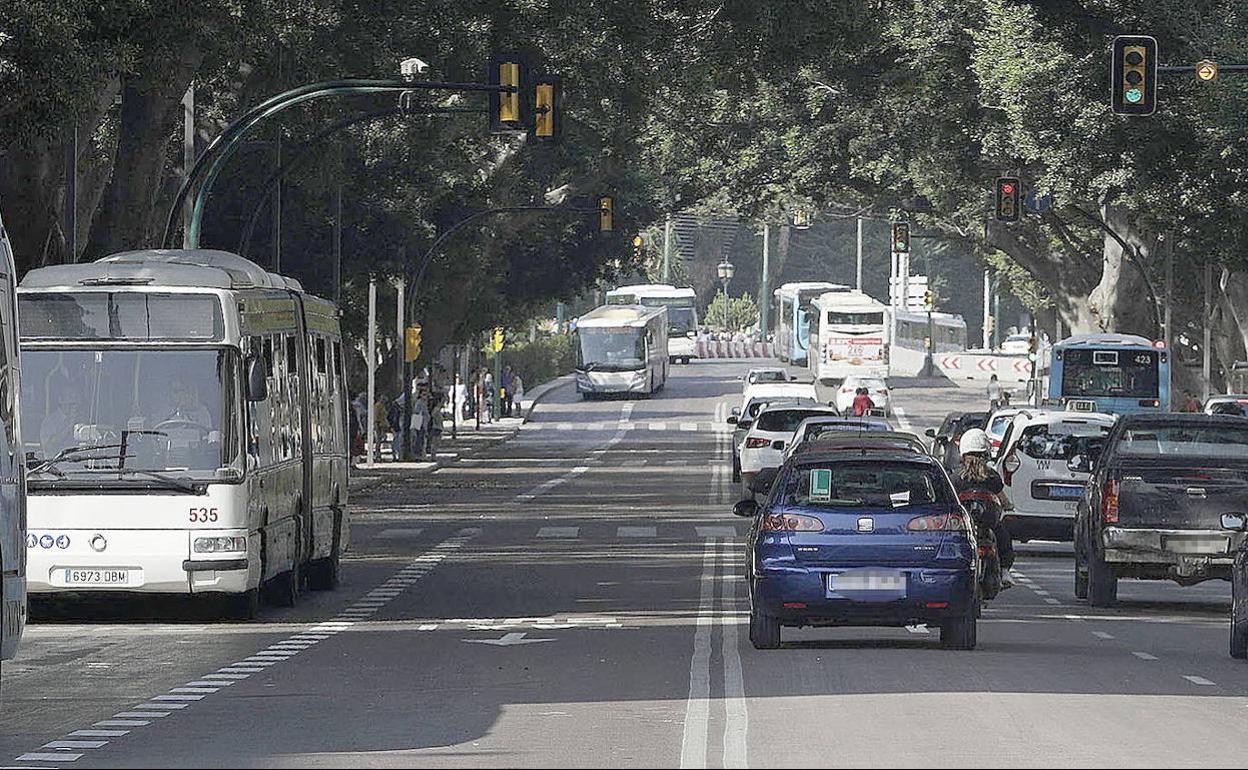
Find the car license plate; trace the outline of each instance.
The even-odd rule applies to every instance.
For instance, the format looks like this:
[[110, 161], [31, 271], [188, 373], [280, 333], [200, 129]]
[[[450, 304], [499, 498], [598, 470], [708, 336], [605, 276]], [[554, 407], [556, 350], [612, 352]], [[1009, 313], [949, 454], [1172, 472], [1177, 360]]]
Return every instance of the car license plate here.
[[65, 568], [63, 572], [64, 582], [66, 586], [89, 586], [93, 585], [110, 586], [122, 586], [129, 585], [130, 581], [129, 570], [121, 569], [95, 569]]
[[877, 591], [895, 593], [905, 591], [906, 586], [905, 574], [894, 571], [877, 571], [855, 570], [829, 576], [829, 589], [838, 593], [854, 591]]
[[1229, 539], [1224, 537], [1190, 536], [1162, 536], [1161, 545], [1164, 550], [1182, 554], [1207, 554], [1214, 555], [1227, 553], [1229, 545]]
[[1049, 492], [1050, 496], [1055, 499], [1074, 499], [1082, 497], [1083, 491], [1083, 487], [1064, 486], [1049, 486]]

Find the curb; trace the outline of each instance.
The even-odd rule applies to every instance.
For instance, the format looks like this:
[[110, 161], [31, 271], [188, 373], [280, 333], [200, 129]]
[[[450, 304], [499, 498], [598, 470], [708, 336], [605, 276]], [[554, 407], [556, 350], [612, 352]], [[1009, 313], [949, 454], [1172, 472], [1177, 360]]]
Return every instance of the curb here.
[[[524, 409], [523, 422], [528, 422], [536, 406], [541, 400], [552, 392], [561, 388], [575, 383], [575, 373], [570, 373], [554, 379], [534, 389], [531, 393], [526, 395], [527, 408]], [[531, 395], [531, 400], [527, 397]]]

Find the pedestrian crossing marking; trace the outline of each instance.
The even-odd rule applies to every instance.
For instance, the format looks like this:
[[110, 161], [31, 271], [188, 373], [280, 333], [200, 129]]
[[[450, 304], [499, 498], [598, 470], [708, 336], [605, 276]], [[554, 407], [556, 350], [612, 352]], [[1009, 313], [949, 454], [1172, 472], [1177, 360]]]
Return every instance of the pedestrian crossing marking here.
[[549, 526], [538, 529], [537, 538], [577, 538], [579, 533], [579, 527]]

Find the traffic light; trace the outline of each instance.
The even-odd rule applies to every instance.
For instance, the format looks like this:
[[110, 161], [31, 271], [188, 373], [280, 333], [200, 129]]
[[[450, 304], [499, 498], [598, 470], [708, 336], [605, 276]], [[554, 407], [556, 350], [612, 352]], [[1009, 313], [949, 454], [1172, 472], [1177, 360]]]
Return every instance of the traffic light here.
[[894, 222], [892, 225], [892, 251], [896, 253], [909, 253], [910, 249], [910, 230], [908, 222]]
[[561, 79], [557, 76], [546, 75], [536, 78], [534, 97], [534, 137], [542, 141], [555, 141], [560, 138], [562, 119], [562, 92]]
[[1112, 45], [1111, 84], [1111, 106], [1114, 113], [1128, 115], [1152, 115], [1156, 108], [1156, 84], [1158, 60], [1158, 48], [1156, 39], [1150, 36], [1136, 35], [1121, 35], [1114, 38]]
[[613, 208], [613, 198], [610, 196], [603, 196], [599, 198], [599, 231], [603, 233], [609, 233], [613, 231], [613, 219], [614, 215]]
[[633, 255], [636, 260], [640, 261], [644, 255], [644, 240], [640, 234], [635, 236], [632, 241], [633, 251]]
[[1000, 221], [1014, 222], [1019, 220], [1021, 213], [1021, 183], [1017, 177], [1000, 177], [996, 180], [995, 191], [995, 218]]
[[404, 362], [413, 362], [418, 359], [421, 351], [421, 343], [422, 327], [418, 325], [407, 326], [405, 332], [405, 343]]
[[491, 57], [487, 73], [486, 82], [491, 85], [508, 86], [515, 91], [489, 91], [489, 114], [491, 131], [498, 133], [521, 131], [526, 129], [526, 118], [525, 109], [526, 91], [524, 87], [524, 81], [527, 76], [526, 68], [520, 56], [507, 54]]
[[935, 296], [932, 290], [926, 290], [924, 296], [924, 306], [929, 310], [934, 309], [935, 303]]
[[497, 353], [502, 351], [504, 346], [504, 331], [502, 327], [496, 327], [493, 332], [491, 342], [491, 346], [494, 352]]

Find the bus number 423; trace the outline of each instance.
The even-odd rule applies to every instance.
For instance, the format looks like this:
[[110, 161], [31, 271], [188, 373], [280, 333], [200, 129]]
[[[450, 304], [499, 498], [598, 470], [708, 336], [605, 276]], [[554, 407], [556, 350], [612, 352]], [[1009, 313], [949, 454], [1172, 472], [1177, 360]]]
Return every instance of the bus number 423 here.
[[218, 521], [218, 508], [197, 508], [193, 507], [189, 509], [189, 520], [193, 523], [201, 522], [205, 523]]

